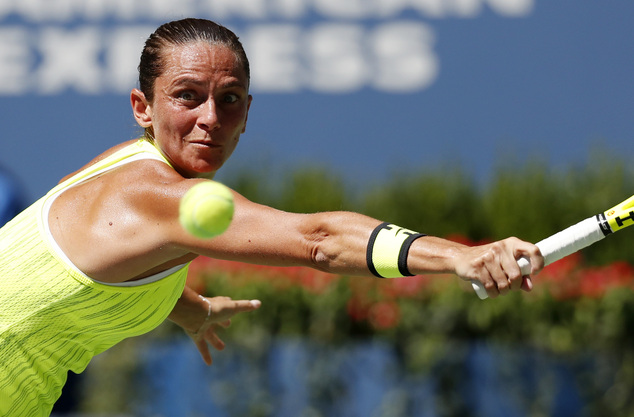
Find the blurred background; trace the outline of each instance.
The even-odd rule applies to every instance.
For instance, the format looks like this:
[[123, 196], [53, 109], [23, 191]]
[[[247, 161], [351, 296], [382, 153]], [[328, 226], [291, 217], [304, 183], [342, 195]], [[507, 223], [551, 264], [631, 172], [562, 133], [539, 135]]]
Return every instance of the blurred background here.
[[[614, 205], [634, 192], [630, 161], [634, 156], [634, 56], [634, 3], [623, 1], [558, 0], [371, 0], [132, 0], [128, 1], [0, 0], [0, 166], [6, 181], [0, 180], [0, 207], [11, 213], [31, 202], [104, 149], [141, 133], [130, 113], [129, 92], [136, 84], [138, 57], [145, 38], [162, 22], [188, 16], [206, 17], [229, 26], [242, 38], [251, 62], [253, 104], [242, 144], [217, 178], [255, 200], [291, 211], [357, 210], [416, 230], [473, 243], [514, 235], [534, 242], [572, 223]], [[116, 416], [516, 416], [633, 415], [634, 361], [630, 330], [633, 312], [631, 235], [626, 232], [544, 271], [534, 294], [480, 302], [463, 282], [447, 276], [385, 281], [326, 276], [309, 271], [265, 269], [201, 259], [192, 268], [191, 283], [206, 293], [263, 299], [265, 305], [257, 314], [236, 320], [226, 335], [231, 349], [216, 355], [214, 367], [206, 368], [191, 345], [169, 323], [147, 336], [128, 341], [98, 357], [81, 377], [72, 376], [55, 415]]]

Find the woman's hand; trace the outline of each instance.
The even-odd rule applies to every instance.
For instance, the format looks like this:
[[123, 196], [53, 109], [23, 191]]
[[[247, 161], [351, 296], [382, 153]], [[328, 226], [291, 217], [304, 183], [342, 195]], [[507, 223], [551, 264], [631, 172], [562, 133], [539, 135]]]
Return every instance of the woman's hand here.
[[231, 323], [231, 318], [238, 313], [252, 311], [258, 309], [261, 305], [260, 300], [233, 300], [229, 297], [220, 296], [211, 298], [196, 294], [194, 299], [192, 290], [185, 291], [189, 299], [186, 305], [181, 304], [180, 308], [174, 310], [170, 316], [170, 320], [182, 327], [197, 347], [205, 363], [211, 366], [212, 360], [209, 344], [218, 350], [223, 350], [225, 345], [218, 335], [217, 330], [221, 328], [227, 328]]
[[531, 276], [522, 276], [517, 260], [521, 257], [526, 257], [531, 263], [531, 275], [537, 274], [544, 266], [544, 260], [537, 246], [513, 237], [485, 245], [461, 248], [455, 264], [455, 271], [461, 278], [471, 281], [479, 281], [485, 288], [490, 298], [505, 294], [510, 290], [517, 290], [522, 289], [529, 292], [532, 288]]

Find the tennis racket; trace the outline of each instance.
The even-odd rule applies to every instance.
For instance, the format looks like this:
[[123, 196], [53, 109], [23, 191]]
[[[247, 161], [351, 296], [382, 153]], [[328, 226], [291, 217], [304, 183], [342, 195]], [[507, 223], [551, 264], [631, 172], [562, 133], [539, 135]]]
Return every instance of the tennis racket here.
[[[634, 224], [634, 195], [609, 210], [586, 219], [563, 230], [535, 244], [544, 256], [545, 265], [550, 264], [599, 241], [607, 236], [628, 226]], [[472, 281], [473, 288], [480, 299], [489, 298], [483, 284], [477, 281]], [[520, 267], [522, 275], [530, 275], [531, 267], [528, 259], [522, 256], [517, 262]]]

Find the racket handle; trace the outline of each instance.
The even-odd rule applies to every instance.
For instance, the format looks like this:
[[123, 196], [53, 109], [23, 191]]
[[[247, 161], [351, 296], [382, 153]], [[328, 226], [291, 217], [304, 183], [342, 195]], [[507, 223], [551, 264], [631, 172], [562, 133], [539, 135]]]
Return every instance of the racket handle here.
[[[535, 244], [540, 250], [544, 258], [544, 266], [548, 265], [597, 242], [605, 237], [605, 235], [600, 226], [600, 220], [597, 216], [593, 216], [567, 228]], [[520, 257], [517, 262], [523, 276], [531, 273], [531, 266], [529, 260], [524, 257]], [[489, 297], [483, 285], [478, 281], [472, 280], [472, 286], [479, 298], [484, 299]]]

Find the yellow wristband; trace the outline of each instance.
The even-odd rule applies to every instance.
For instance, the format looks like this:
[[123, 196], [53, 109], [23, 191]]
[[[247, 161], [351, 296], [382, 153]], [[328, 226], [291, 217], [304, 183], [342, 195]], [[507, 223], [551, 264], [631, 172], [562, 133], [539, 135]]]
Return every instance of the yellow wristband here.
[[368, 244], [366, 255], [367, 265], [369, 269], [375, 276], [383, 278], [392, 278], [408, 276], [413, 276], [408, 269], [407, 264], [407, 258], [410, 247], [414, 240], [425, 235], [420, 233], [403, 228], [390, 223], [384, 222], [375, 228], [370, 237]]

